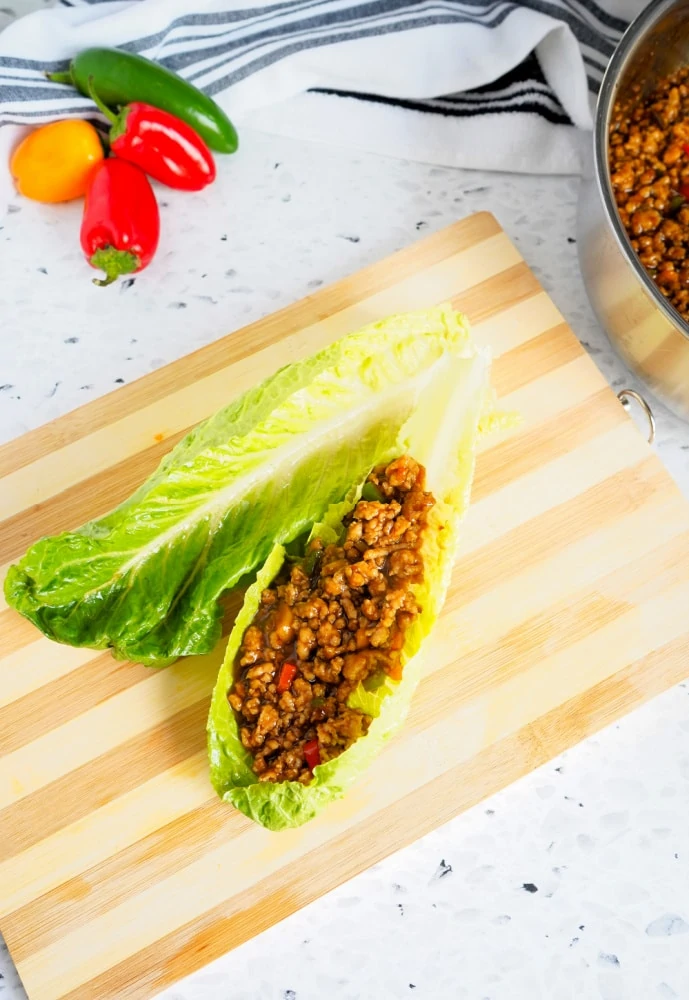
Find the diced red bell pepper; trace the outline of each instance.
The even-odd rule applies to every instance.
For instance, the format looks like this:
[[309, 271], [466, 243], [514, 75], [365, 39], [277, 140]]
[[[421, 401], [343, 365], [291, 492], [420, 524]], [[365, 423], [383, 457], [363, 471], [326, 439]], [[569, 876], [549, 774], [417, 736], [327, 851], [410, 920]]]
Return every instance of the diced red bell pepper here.
[[288, 690], [297, 673], [297, 667], [295, 663], [287, 661], [282, 666], [278, 675], [277, 688], [278, 693], [282, 693]]
[[312, 771], [321, 762], [318, 741], [314, 739], [304, 743], [304, 755], [307, 766]]

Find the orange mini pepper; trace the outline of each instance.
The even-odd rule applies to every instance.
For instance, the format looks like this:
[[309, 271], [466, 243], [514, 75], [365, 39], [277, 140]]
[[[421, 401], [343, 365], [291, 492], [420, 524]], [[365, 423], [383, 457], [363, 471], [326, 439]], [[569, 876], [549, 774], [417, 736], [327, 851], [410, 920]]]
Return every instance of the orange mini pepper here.
[[103, 148], [96, 129], [86, 121], [75, 119], [56, 122], [41, 127], [32, 132], [21, 142], [12, 155], [10, 166], [18, 191], [23, 195], [38, 202], [51, 203], [70, 201], [83, 195], [94, 167], [104, 159]]

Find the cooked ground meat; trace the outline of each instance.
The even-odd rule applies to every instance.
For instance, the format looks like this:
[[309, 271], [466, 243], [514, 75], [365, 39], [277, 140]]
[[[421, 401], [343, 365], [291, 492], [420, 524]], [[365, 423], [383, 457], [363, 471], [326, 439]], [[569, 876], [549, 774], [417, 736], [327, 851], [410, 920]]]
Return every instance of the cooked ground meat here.
[[254, 757], [253, 769], [261, 781], [297, 780], [308, 784], [314, 766], [339, 755], [369, 729], [370, 716], [346, 706], [349, 695], [358, 684], [377, 673], [399, 680], [402, 674], [401, 655], [405, 632], [420, 610], [410, 587], [423, 579], [422, 535], [435, 498], [425, 490], [425, 469], [412, 459], [404, 455], [370, 473], [361, 499], [344, 521], [345, 531], [340, 544], [324, 546], [318, 538], [311, 543], [304, 558], [286, 570], [262, 595], [259, 611], [246, 631], [235, 662], [235, 681], [227, 699], [239, 718], [241, 741]]
[[610, 127], [609, 162], [611, 181], [621, 220], [642, 263], [662, 293], [685, 319], [689, 319], [689, 66], [664, 79], [649, 95], [643, 96], [639, 87], [632, 99], [614, 105]]

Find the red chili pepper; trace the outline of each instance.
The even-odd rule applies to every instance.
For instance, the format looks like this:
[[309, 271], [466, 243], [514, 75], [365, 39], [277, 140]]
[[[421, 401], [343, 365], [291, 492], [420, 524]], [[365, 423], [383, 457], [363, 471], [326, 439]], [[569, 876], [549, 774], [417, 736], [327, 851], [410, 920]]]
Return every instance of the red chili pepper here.
[[684, 144], [683, 143], [682, 148], [685, 154], [689, 155], [689, 144]]
[[95, 284], [103, 286], [110, 284], [122, 275], [139, 272], [149, 264], [158, 246], [160, 226], [158, 205], [150, 183], [142, 170], [126, 161], [111, 158], [103, 161], [94, 169], [86, 194], [81, 231], [81, 246], [90, 265], [105, 272], [105, 278], [94, 279]]
[[680, 185], [678, 190], [680, 195], [686, 200], [689, 200], [689, 183]]
[[194, 191], [202, 189], [215, 179], [216, 171], [214, 159], [206, 143], [189, 125], [170, 113], [145, 103], [135, 102], [125, 106], [117, 116], [99, 100], [90, 80], [92, 98], [101, 111], [112, 123], [110, 134], [110, 146], [113, 153], [119, 158], [135, 164], [156, 180], [170, 187], [183, 190]]
[[297, 667], [295, 663], [287, 661], [282, 666], [279, 675], [277, 685], [277, 692], [282, 693], [288, 690], [297, 672]]
[[316, 739], [312, 739], [304, 744], [304, 755], [306, 763], [309, 769], [313, 771], [316, 766], [320, 764], [320, 752], [318, 742]]

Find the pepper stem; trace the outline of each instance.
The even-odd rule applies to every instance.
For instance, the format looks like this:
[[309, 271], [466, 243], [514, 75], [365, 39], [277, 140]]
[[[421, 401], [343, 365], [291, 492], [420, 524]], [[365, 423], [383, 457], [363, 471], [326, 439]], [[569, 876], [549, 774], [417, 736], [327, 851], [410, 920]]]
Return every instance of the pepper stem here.
[[114, 125], [118, 120], [118, 116], [105, 105], [96, 93], [94, 83], [94, 78], [92, 74], [88, 78], [88, 87], [87, 87], [89, 95], [103, 115]]
[[113, 283], [117, 280], [118, 275], [114, 274], [110, 274], [104, 278], [93, 278], [92, 281], [93, 284], [99, 287], [105, 287]]
[[94, 278], [93, 283], [100, 287], [105, 287], [116, 281], [118, 277], [136, 272], [140, 265], [139, 258], [133, 253], [129, 251], [119, 250], [111, 246], [107, 246], [98, 250], [91, 256], [89, 261], [92, 266], [105, 272], [105, 278]]
[[69, 85], [74, 85], [73, 77], [70, 69], [66, 71], [64, 71], [49, 73], [50, 72], [45, 73], [45, 77], [49, 80], [53, 82]]

